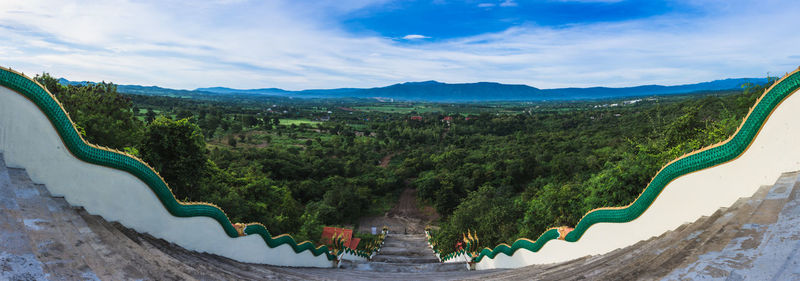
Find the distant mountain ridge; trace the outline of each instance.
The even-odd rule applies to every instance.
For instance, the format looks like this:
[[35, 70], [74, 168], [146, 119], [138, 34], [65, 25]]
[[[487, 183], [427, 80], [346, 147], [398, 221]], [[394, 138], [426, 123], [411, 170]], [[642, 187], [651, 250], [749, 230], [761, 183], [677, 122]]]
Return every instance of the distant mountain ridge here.
[[[154, 86], [118, 85], [118, 91], [122, 93], [148, 95], [187, 97], [191, 98], [236, 96], [257, 97], [324, 98], [334, 99], [339, 98], [376, 98], [403, 101], [452, 102], [522, 101], [587, 100], [683, 94], [705, 91], [712, 91], [740, 89], [745, 83], [764, 84], [769, 80], [765, 78], [732, 78], [699, 83], [673, 86], [650, 85], [616, 88], [604, 87], [539, 89], [528, 85], [504, 84], [493, 82], [461, 83], [452, 84], [433, 81], [399, 83], [384, 87], [362, 88], [314, 89], [293, 91], [276, 88], [248, 89], [237, 89], [221, 87], [198, 88], [194, 90], [178, 90]], [[79, 85], [93, 82], [74, 82], [62, 78], [58, 80], [63, 84]]]
[[493, 82], [486, 82], [451, 84], [434, 81], [408, 82], [396, 84], [384, 87], [368, 88], [350, 88], [319, 90], [288, 91], [276, 88], [241, 90], [217, 87], [213, 88], [198, 88], [197, 91], [231, 94], [255, 94], [274, 95], [304, 98], [388, 98], [396, 100], [415, 101], [448, 102], [512, 101], [580, 100], [618, 98], [629, 97], [693, 93], [691, 92], [740, 89], [744, 83], [763, 84], [768, 82], [767, 78], [737, 78], [674, 86], [648, 85], [618, 88], [603, 87], [540, 89], [526, 85], [504, 84]]

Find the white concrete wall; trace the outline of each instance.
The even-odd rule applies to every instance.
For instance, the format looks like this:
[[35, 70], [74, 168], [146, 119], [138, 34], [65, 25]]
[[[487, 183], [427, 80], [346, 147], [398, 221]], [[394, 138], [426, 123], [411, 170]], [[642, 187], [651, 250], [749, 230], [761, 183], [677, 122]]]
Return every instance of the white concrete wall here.
[[648, 210], [635, 220], [627, 223], [602, 223], [593, 225], [587, 230], [579, 241], [573, 243], [561, 240], [551, 240], [536, 253], [521, 248], [511, 256], [499, 253], [493, 260], [485, 256], [477, 266], [477, 269], [512, 268], [535, 264], [544, 264], [567, 261], [589, 255], [603, 254], [664, 233], [686, 223], [695, 221], [701, 217], [710, 215], [718, 209], [732, 205], [739, 197], [751, 197], [761, 185], [772, 185], [783, 172], [800, 170], [800, 100], [800, 94], [794, 93], [775, 109], [748, 150], [736, 160], [711, 168], [680, 177], [668, 184]]
[[72, 205], [84, 207], [89, 213], [99, 215], [110, 221], [118, 221], [127, 227], [170, 241], [191, 250], [216, 254], [244, 262], [288, 266], [319, 267], [332, 267], [325, 254], [315, 257], [309, 250], [296, 254], [289, 244], [270, 249], [259, 235], [253, 235], [231, 239], [215, 219], [204, 217], [181, 218], [170, 215], [148, 186], [129, 173], [84, 162], [76, 158], [68, 151], [48, 119], [31, 101], [10, 89], [0, 86], [0, 149], [8, 166], [26, 169], [32, 180], [45, 185], [53, 195], [62, 196]]
[[369, 259], [357, 255], [346, 252], [345, 251], [339, 258], [340, 260], [359, 261], [366, 261]]
[[[446, 263], [465, 263], [469, 261], [470, 260], [469, 255], [468, 256], [465, 252], [464, 254], [460, 254], [446, 261], [443, 262]], [[437, 253], [437, 257], [439, 256]], [[441, 257], [439, 257], [440, 259], [441, 261]]]

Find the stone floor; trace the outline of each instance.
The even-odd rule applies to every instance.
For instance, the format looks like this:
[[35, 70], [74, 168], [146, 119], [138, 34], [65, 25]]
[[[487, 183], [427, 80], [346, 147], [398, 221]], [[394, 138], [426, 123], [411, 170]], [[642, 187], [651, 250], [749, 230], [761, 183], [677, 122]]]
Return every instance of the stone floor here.
[[342, 261], [341, 269], [349, 269], [361, 271], [420, 273], [464, 271], [469, 271], [465, 263], [440, 263], [438, 259], [430, 247], [424, 234], [388, 234], [379, 253], [378, 253], [368, 262], [356, 262]]

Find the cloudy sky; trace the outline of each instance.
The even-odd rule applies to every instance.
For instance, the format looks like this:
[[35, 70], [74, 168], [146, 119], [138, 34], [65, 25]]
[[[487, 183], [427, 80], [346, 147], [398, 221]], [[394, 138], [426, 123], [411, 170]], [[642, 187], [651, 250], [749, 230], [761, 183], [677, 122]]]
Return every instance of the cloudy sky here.
[[213, 86], [240, 88], [278, 87], [290, 90], [320, 88], [383, 86], [399, 82], [433, 80], [453, 83], [487, 81], [532, 85], [541, 88], [656, 84], [675, 85], [733, 77], [763, 77], [788, 72], [800, 66], [800, 2], [793, 0], [506, 0], [457, 1], [443, 0], [412, 1], [370, 0], [267, 1], [245, 0], [189, 1], [152, 0], [138, 1], [27, 0], [0, 2], [0, 65], [32, 74], [46, 72], [72, 80], [111, 81], [120, 84], [154, 85], [186, 89]]

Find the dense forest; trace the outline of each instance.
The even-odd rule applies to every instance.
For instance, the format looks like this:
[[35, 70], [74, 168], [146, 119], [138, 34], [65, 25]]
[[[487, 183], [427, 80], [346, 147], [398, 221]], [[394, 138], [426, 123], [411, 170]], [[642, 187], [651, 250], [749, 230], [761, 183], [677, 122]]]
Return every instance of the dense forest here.
[[[35, 78], [60, 100], [87, 141], [132, 153], [152, 165], [166, 180], [179, 200], [211, 202], [223, 208], [233, 221], [264, 223], [273, 234], [291, 233], [296, 239], [318, 241], [323, 225], [354, 226], [362, 216], [387, 212], [405, 187], [416, 188], [420, 202], [434, 207], [441, 216], [433, 236], [443, 251], [452, 250], [461, 234], [470, 229], [478, 233], [482, 246], [490, 246], [524, 237], [534, 239], [550, 226], [575, 225], [584, 213], [596, 207], [625, 205], [633, 201], [659, 169], [669, 161], [685, 153], [723, 140], [733, 133], [766, 85], [751, 85], [741, 91], [712, 92], [666, 97], [648, 97], [611, 101], [457, 104], [391, 103], [369, 100], [308, 100], [281, 98], [215, 100], [119, 94], [114, 84], [63, 85], [46, 73]], [[391, 161], [379, 166], [388, 155]]]

